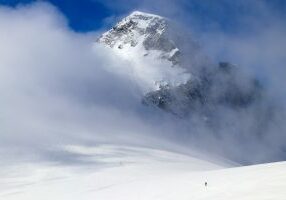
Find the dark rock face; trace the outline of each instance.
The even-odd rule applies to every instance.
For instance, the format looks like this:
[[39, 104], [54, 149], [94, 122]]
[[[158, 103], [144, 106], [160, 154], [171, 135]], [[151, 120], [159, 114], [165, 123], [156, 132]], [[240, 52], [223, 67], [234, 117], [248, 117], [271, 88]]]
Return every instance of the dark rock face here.
[[181, 117], [187, 115], [189, 111], [193, 110], [194, 111], [200, 107], [205, 103], [204, 95], [203, 85], [190, 81], [185, 84], [183, 84], [177, 87], [169, 87], [167, 86], [163, 87], [159, 90], [151, 92], [145, 95], [142, 102], [146, 105], [151, 105], [172, 113]]
[[143, 104], [157, 107], [163, 110], [174, 114], [180, 117], [185, 117], [190, 115], [193, 113], [199, 113], [207, 116], [216, 110], [217, 107], [224, 106], [233, 109], [239, 109], [246, 108], [259, 100], [261, 97], [262, 88], [256, 80], [240, 75], [236, 67], [228, 63], [221, 63], [212, 71], [204, 72], [199, 79], [193, 80], [181, 85], [174, 87], [165, 86], [156, 91], [151, 92], [146, 94], [143, 99]]

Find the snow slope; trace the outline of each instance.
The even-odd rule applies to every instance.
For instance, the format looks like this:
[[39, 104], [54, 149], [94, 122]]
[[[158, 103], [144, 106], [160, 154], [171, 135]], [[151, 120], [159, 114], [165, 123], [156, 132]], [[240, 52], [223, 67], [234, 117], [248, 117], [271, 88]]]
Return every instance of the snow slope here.
[[[52, 200], [90, 200], [94, 199], [99, 200], [193, 200], [233, 200], [237, 199], [242, 200], [246, 199], [257, 200], [286, 200], [286, 162], [275, 163], [242, 167], [226, 168], [227, 165], [219, 165], [182, 154], [154, 149], [122, 146], [103, 145], [94, 147], [70, 146], [63, 148], [65, 152], [78, 157], [79, 165], [50, 164], [38, 162], [39, 163], [24, 163], [0, 168], [0, 200]], [[204, 186], [204, 181], [208, 181], [208, 187]]]

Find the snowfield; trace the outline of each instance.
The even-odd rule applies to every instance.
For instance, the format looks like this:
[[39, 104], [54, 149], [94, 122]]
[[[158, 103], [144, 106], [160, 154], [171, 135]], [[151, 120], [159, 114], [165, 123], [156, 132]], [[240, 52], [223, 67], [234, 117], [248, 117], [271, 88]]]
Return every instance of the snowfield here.
[[[186, 155], [155, 149], [124, 146], [103, 145], [94, 147], [70, 146], [65, 147], [61, 152], [77, 158], [77, 163], [70, 164], [57, 162], [55, 164], [44, 162], [23, 162], [12, 165], [2, 165], [0, 172], [0, 200], [95, 200], [206, 200], [242, 200], [246, 199], [253, 200], [286, 200], [286, 162], [273, 163], [243, 167], [240, 167], [221, 164], [216, 164]], [[204, 186], [207, 180], [208, 185]]]

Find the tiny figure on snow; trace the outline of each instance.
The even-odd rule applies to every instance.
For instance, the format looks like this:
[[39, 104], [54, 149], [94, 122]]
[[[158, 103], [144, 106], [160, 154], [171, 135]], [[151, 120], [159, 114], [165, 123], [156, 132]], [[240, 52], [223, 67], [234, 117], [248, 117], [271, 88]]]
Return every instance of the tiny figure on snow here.
[[206, 182], [205, 182], [205, 186], [206, 188], [208, 183]]

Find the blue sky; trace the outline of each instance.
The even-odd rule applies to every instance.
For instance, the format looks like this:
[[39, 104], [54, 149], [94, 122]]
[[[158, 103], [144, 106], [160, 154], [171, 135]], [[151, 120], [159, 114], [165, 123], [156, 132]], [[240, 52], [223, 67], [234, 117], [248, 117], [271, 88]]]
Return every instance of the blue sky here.
[[[57, 7], [68, 19], [70, 27], [76, 31], [81, 32], [85, 32], [99, 29], [104, 27], [107, 18], [112, 19], [116, 16], [126, 15], [133, 10], [142, 10], [159, 14], [177, 19], [186, 23], [192, 22], [192, 23], [197, 25], [200, 29], [207, 29], [215, 27], [226, 32], [247, 32], [253, 29], [252, 24], [247, 22], [250, 19], [258, 22], [261, 26], [265, 26], [273, 21], [269, 20], [269, 16], [277, 18], [286, 18], [286, 1], [282, 0], [253, 0], [245, 1], [219, 0], [215, 1], [209, 0], [202, 1], [198, 0], [160, 0], [156, 1], [146, 0], [76, 0], [45, 0]], [[1, 5], [15, 6], [22, 4], [28, 4], [36, 0], [0, 0]]]
[[[102, 20], [112, 14], [103, 4], [95, 2], [88, 0], [49, 0], [46, 2], [49, 2], [55, 6], [67, 17], [69, 24], [71, 28], [77, 31], [83, 32], [97, 29], [102, 26]], [[14, 6], [12, 7], [18, 6], [22, 4], [29, 4], [36, 1], [34, 0], [0, 0], [1, 4], [8, 6]]]

